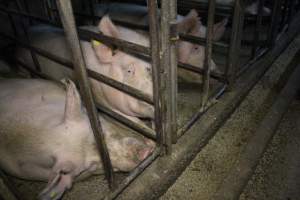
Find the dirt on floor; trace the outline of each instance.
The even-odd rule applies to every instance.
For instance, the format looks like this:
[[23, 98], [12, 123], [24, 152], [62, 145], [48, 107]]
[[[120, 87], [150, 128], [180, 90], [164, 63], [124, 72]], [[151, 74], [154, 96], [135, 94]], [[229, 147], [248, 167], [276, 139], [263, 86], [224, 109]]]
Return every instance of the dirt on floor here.
[[[159, 200], [181, 200], [185, 199], [192, 200], [209, 200], [218, 188], [220, 184], [236, 161], [246, 144], [253, 134], [269, 108], [274, 97], [268, 92], [268, 88], [272, 88], [273, 81], [277, 75], [272, 69], [265, 76], [255, 87], [241, 105], [210, 142], [197, 156], [178, 179]], [[300, 101], [294, 101], [281, 123], [279, 128], [258, 166], [254, 175], [248, 184], [240, 198], [242, 200], [296, 200], [300, 199], [300, 124]]]

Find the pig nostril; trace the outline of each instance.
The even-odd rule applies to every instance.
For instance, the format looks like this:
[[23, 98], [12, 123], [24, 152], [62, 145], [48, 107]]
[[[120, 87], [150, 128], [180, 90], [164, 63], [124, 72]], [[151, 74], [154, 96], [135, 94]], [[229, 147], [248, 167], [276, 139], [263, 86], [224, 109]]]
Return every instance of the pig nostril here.
[[141, 149], [143, 150], [139, 151], [138, 156], [139, 160], [142, 161], [147, 158], [147, 156], [151, 154], [152, 150], [153, 149]]

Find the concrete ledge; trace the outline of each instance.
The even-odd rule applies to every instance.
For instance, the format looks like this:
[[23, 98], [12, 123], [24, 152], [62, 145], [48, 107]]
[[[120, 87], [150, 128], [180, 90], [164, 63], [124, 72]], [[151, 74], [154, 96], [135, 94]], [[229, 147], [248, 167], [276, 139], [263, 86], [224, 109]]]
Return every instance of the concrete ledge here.
[[[282, 40], [278, 41], [276, 47], [265, 55], [263, 60], [258, 61], [253, 67], [255, 70], [245, 74], [237, 80], [236, 88], [224, 95], [221, 101], [207, 112], [174, 146], [172, 155], [167, 157], [160, 157], [149, 166], [137, 179], [132, 182], [118, 198], [123, 200], [132, 199], [156, 199], [165, 192], [168, 188], [177, 178], [196, 155], [208, 142], [214, 135], [214, 134], [241, 102], [256, 83], [264, 74], [269, 67], [273, 62], [293, 39], [299, 31], [300, 27], [297, 26], [297, 22], [300, 18], [300, 14], [298, 14], [288, 33], [284, 35]], [[300, 48], [299, 41], [296, 41], [297, 44], [291, 44], [285, 52], [286, 54], [293, 57], [299, 48]], [[288, 63], [282, 63], [282, 65], [286, 65]]]

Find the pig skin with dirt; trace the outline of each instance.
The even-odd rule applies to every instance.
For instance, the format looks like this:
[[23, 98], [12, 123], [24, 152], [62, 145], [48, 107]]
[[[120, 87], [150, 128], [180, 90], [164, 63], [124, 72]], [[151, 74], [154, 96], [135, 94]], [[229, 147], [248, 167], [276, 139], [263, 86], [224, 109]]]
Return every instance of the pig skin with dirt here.
[[[0, 168], [9, 174], [23, 179], [43, 181], [49, 182], [46, 187], [40, 194], [40, 199], [45, 200], [55, 200], [60, 198], [66, 190], [70, 189], [74, 180], [82, 179], [93, 174], [103, 174], [102, 163], [98, 155], [94, 138], [88, 117], [85, 108], [81, 106], [81, 101], [75, 85], [69, 80], [64, 81], [65, 88], [61, 85], [50, 81], [35, 79], [8, 79], [6, 80], [0, 80]], [[114, 170], [123, 171], [130, 171], [135, 167], [153, 151], [154, 143], [150, 140], [138, 135], [134, 135], [117, 123], [100, 116], [100, 120], [102, 125], [105, 139]]]

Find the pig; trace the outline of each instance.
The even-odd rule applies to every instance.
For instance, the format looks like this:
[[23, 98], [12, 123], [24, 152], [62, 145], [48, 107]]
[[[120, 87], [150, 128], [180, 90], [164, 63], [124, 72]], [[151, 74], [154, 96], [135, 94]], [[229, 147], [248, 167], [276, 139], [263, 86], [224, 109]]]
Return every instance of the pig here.
[[[81, 100], [75, 85], [72, 81], [67, 79], [63, 81], [65, 88], [61, 84], [41, 79], [7, 79], [0, 82], [0, 168], [7, 173], [16, 177], [29, 180], [44, 181], [48, 182], [45, 189], [40, 193], [39, 198], [43, 200], [55, 200], [60, 199], [64, 192], [72, 187], [73, 182], [85, 178], [94, 174], [103, 174], [103, 170], [102, 163], [98, 154], [90, 123], [85, 109], [82, 105]], [[129, 171], [133, 169], [153, 151], [155, 145], [151, 140], [131, 133], [128, 129], [116, 122], [99, 115], [100, 120], [114, 171]]]
[[[124, 3], [104, 3], [102, 4], [95, 4], [94, 9], [95, 15], [101, 17], [107, 14], [112, 18], [110, 19], [117, 21], [137, 24], [143, 26], [149, 26], [148, 17], [148, 8], [144, 6], [132, 4]], [[178, 49], [178, 62], [186, 63], [203, 69], [204, 62], [205, 48], [203, 45], [199, 45], [188, 42], [183, 41], [179, 41], [177, 51]], [[196, 10], [192, 9], [186, 16], [177, 15], [178, 29], [179, 33], [183, 33], [203, 38], [206, 38], [206, 27], [202, 24], [200, 19]], [[215, 24], [213, 28], [213, 41], [219, 41], [222, 37], [226, 29], [226, 26], [229, 20], [225, 18], [221, 21]], [[181, 80], [201, 83], [202, 81], [201, 76], [189, 71], [178, 68], [178, 75]], [[220, 70], [213, 60], [211, 60], [211, 71], [214, 71], [220, 73]], [[187, 28], [187, 26], [191, 28]]]
[[[81, 45], [86, 63], [88, 68], [102, 74], [133, 87], [142, 91], [150, 96], [153, 96], [153, 89], [151, 65], [149, 63], [118, 50], [113, 50], [100, 42], [94, 41], [81, 41]], [[98, 81], [91, 79], [91, 83], [96, 102], [110, 108], [115, 111], [136, 122], [142, 123], [139, 118], [147, 118], [151, 120], [154, 118], [154, 107], [148, 104]], [[43, 49], [67, 59], [71, 59], [70, 51], [64, 37], [61, 29], [44, 26], [40, 26], [30, 31], [31, 43], [34, 46]], [[105, 35], [125, 40], [145, 46], [149, 46], [149, 37], [144, 34], [135, 31], [124, 27], [114, 25], [108, 16], [104, 16], [99, 23], [97, 29]], [[72, 72], [59, 64], [41, 56], [37, 56], [42, 68], [42, 72], [58, 80], [65, 77], [74, 78]], [[192, 13], [182, 20], [182, 22], [179, 26], [197, 31], [198, 29], [197, 17]], [[34, 66], [28, 50], [19, 49], [16, 54], [17, 58], [30, 65]], [[191, 28], [183, 24], [190, 24]], [[191, 45], [186, 48], [194, 48]], [[95, 29], [95, 27], [90, 27], [90, 29]], [[183, 58], [188, 59], [188, 57]]]

